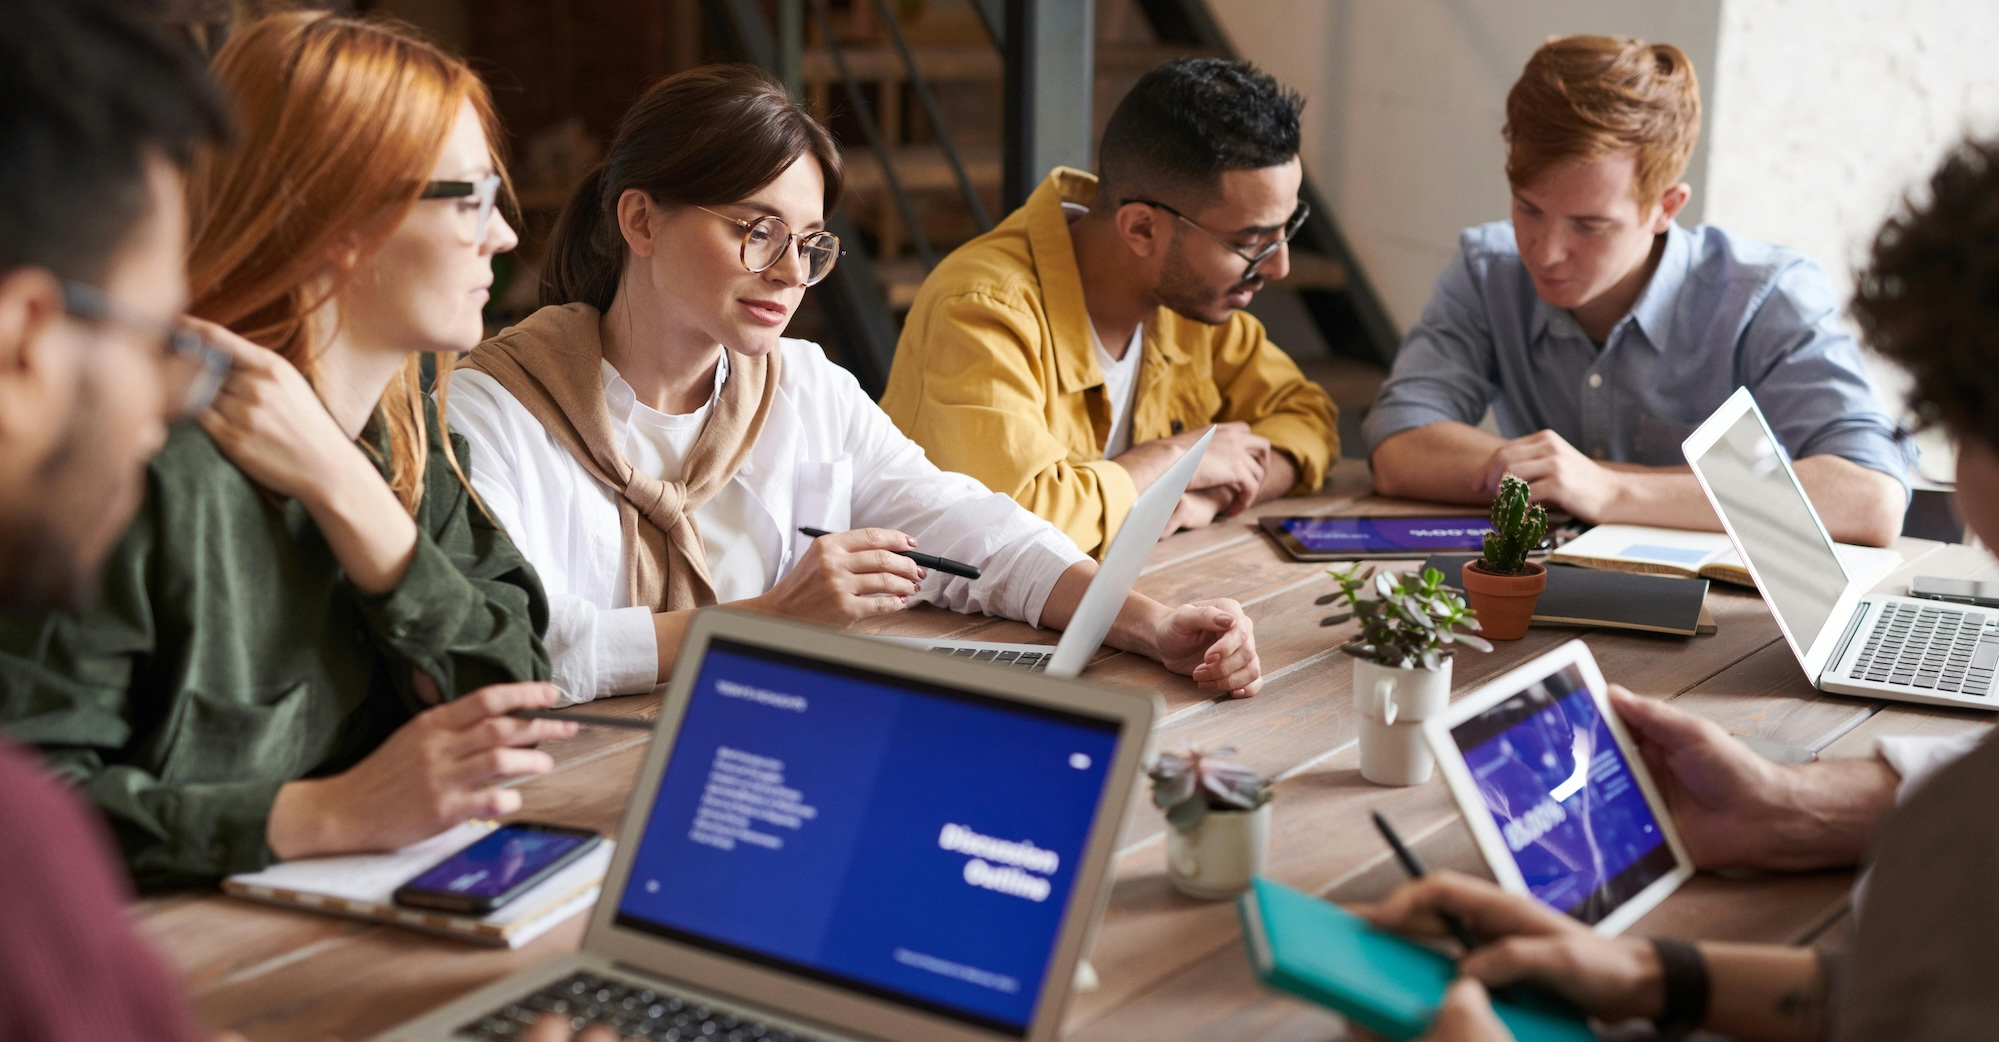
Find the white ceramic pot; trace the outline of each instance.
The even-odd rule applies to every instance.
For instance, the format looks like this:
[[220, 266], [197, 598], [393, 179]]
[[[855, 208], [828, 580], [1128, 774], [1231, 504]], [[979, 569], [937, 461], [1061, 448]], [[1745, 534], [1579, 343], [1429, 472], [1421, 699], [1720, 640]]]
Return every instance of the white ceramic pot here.
[[1434, 770], [1434, 758], [1422, 734], [1422, 721], [1446, 708], [1449, 700], [1452, 659], [1445, 658], [1439, 670], [1393, 668], [1357, 658], [1353, 678], [1353, 703], [1360, 719], [1359, 736], [1362, 775], [1366, 780], [1380, 785], [1405, 786], [1426, 783]]
[[1210, 809], [1194, 829], [1183, 831], [1169, 826], [1167, 833], [1167, 857], [1171, 884], [1184, 895], [1201, 899], [1229, 899], [1247, 890], [1252, 877], [1263, 872], [1267, 859], [1271, 806], [1268, 802], [1252, 811]]

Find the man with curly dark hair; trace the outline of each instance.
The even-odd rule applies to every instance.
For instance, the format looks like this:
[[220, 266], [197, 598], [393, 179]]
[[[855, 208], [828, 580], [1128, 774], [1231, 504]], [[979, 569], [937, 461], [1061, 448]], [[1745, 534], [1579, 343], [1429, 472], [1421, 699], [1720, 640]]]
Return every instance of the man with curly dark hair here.
[[939, 467], [971, 475], [1056, 525], [1085, 552], [1102, 556], [1133, 503], [1212, 424], [1219, 429], [1167, 529], [1198, 527], [1278, 495], [1317, 491], [1339, 446], [1334, 404], [1268, 337], [1259, 321], [1242, 310], [1267, 281], [1285, 278], [1290, 262], [1286, 244], [1310, 212], [1300, 200], [1300, 96], [1246, 62], [1190, 57], [1167, 62], [1144, 75], [1112, 113], [1099, 148], [1099, 176], [1057, 167], [1014, 215], [946, 258], [925, 281], [905, 324], [881, 406]]
[[[1991, 795], [1999, 789], [1999, 744], [1978, 739], [1932, 759], [1922, 775], [1897, 777], [1877, 760], [1836, 761], [1785, 768], [1757, 764], [1712, 723], [1679, 721], [1684, 748], [1661, 749], [1662, 725], [1686, 716], [1621, 692], [1613, 701], [1652, 763], [1678, 824], [1704, 867], [1713, 867], [1713, 842], [1725, 825], [1742, 852], [1782, 853], [1789, 837], [1819, 833], [1818, 864], [1841, 847], [1826, 841], [1827, 826], [1838, 826], [1846, 853], [1871, 852], [1869, 875], [1856, 895], [1853, 941], [1845, 954], [1804, 947], [1678, 942], [1604, 937], [1530, 899], [1461, 875], [1438, 873], [1363, 911], [1380, 927], [1439, 935], [1442, 911], [1475, 923], [1489, 940], [1459, 963], [1463, 972], [1427, 1038], [1430, 1042], [1490, 1042], [1510, 1037], [1487, 1003], [1485, 989], [1528, 979], [1560, 992], [1603, 1021], [1652, 1016], [1669, 1029], [1700, 1028], [1739, 1039], [1990, 1039], [1999, 1020], [1999, 988], [1993, 988], [1992, 939], [1999, 929], [1999, 819]], [[1968, 526], [1988, 545], [1999, 545], [1999, 139], [1965, 142], [1947, 157], [1926, 188], [1882, 227], [1852, 309], [1874, 349], [1911, 372], [1918, 410], [1958, 440], [1957, 498]], [[1815, 803], [1843, 791], [1848, 803], [1829, 812]], [[1702, 800], [1732, 785], [1728, 801]]]

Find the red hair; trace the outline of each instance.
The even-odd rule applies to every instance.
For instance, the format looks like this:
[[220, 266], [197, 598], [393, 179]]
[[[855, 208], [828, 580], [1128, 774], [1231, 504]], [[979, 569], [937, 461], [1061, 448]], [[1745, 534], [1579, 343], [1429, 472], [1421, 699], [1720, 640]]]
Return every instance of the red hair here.
[[[241, 131], [235, 143], [198, 161], [188, 181], [193, 232], [189, 263], [192, 311], [281, 354], [317, 386], [316, 364], [328, 331], [311, 321], [316, 312], [340, 293], [364, 260], [383, 244], [415, 204], [464, 103], [470, 102], [484, 125], [488, 142], [498, 142], [498, 123], [487, 88], [470, 67], [396, 24], [314, 12], [294, 12], [259, 19], [236, 32], [215, 59], [214, 72], [236, 110]], [[413, 354], [383, 394], [376, 411], [389, 439], [390, 487], [413, 514], [422, 496], [428, 452], [420, 357]], [[442, 426], [451, 366], [439, 365], [435, 376], [439, 421]], [[458, 461], [446, 452], [448, 465], [464, 480]]]
[[1677, 47], [1624, 37], [1576, 35], [1550, 39], [1534, 53], [1508, 96], [1503, 134], [1508, 145], [1507, 176], [1515, 187], [1529, 185], [1549, 168], [1573, 161], [1587, 161], [1627, 149], [1636, 151], [1634, 196], [1648, 207], [1683, 175], [1700, 134], [1701, 107], [1696, 76], [1691, 61]]

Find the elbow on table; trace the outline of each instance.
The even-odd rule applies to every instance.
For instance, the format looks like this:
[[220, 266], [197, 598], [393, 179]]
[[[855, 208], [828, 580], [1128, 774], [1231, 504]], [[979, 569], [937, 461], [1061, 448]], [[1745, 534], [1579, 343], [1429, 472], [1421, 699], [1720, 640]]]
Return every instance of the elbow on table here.
[[1901, 533], [1908, 497], [1900, 483], [1889, 477], [1869, 472], [1867, 484], [1851, 490], [1837, 510], [1824, 518], [1828, 532], [1838, 542], [1877, 547], [1890, 547]]
[[1905, 507], [1899, 488], [1893, 498], [1878, 495], [1856, 496], [1845, 516], [1828, 524], [1828, 530], [1835, 541], [1873, 547], [1889, 547], [1901, 533]]

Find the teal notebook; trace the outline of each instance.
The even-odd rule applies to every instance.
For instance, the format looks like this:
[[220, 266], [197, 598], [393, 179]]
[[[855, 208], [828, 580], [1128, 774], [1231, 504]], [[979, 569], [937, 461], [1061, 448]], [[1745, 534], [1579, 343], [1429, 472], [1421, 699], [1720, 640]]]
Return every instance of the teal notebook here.
[[[1449, 957], [1375, 928], [1335, 905], [1258, 876], [1239, 902], [1245, 941], [1256, 975], [1268, 985], [1333, 1009], [1359, 1025], [1391, 1040], [1411, 1040], [1426, 1032], [1456, 971]], [[1523, 1000], [1495, 999], [1494, 1009], [1519, 1042], [1594, 1042], [1595, 1036], [1580, 1013], [1552, 998], [1528, 992]]]

